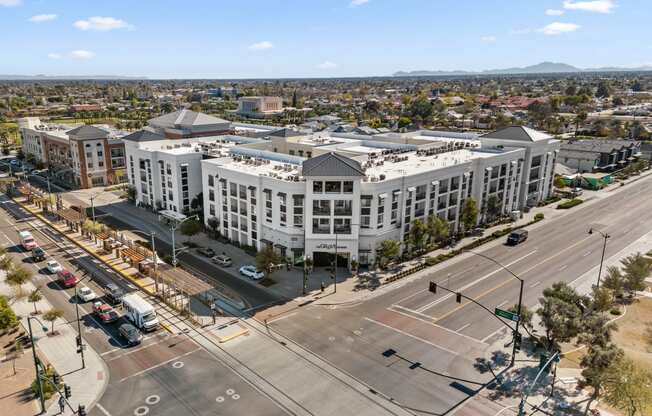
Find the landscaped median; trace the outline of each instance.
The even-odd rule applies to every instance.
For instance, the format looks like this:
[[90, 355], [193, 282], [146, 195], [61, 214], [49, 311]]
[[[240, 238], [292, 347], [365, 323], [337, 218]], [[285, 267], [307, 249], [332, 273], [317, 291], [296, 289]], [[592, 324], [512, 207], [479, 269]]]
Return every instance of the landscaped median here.
[[583, 203], [584, 201], [580, 199], [575, 198], [561, 203], [557, 205], [556, 209], [569, 209], [574, 207]]
[[537, 213], [532, 221], [522, 225], [513, 227], [508, 227], [496, 231], [489, 235], [478, 239], [458, 249], [451, 250], [450, 252], [432, 257], [430, 256], [422, 257], [421, 263], [400, 271], [382, 280], [381, 284], [390, 283], [401, 279], [409, 275], [417, 272], [429, 267], [434, 266], [465, 252], [476, 248], [489, 242], [505, 236], [515, 230], [521, 229], [536, 223], [544, 219], [544, 213]]

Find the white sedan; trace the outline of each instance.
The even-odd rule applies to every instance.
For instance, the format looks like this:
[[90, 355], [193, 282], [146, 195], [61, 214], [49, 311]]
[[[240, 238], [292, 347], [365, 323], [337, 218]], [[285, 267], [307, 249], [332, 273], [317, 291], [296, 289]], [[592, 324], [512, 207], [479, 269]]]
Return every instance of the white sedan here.
[[248, 265], [246, 266], [242, 266], [239, 270], [240, 274], [241, 274], [250, 278], [251, 279], [256, 280], [260, 280], [264, 278], [265, 276], [263, 272], [257, 269], [253, 266]]
[[49, 273], [54, 274], [59, 273], [57, 272], [63, 271], [63, 267], [60, 264], [60, 263], [55, 260], [52, 260], [48, 261], [46, 266]]
[[82, 287], [78, 289], [77, 294], [80, 300], [84, 302], [88, 302], [93, 300], [97, 298], [97, 295], [91, 289], [86, 286], [82, 286]]

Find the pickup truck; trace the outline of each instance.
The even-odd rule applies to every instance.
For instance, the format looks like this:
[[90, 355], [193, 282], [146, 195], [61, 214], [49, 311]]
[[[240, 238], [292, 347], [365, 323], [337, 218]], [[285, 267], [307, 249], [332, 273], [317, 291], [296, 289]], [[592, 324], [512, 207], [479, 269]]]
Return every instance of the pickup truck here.
[[111, 323], [117, 321], [120, 317], [118, 313], [109, 305], [98, 301], [93, 303], [93, 313], [105, 324]]

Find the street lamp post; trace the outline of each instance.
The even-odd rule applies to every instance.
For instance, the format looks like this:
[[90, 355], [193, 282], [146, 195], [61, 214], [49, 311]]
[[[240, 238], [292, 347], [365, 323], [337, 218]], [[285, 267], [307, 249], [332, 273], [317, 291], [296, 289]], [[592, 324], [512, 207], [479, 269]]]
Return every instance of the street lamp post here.
[[187, 217], [184, 219], [178, 222], [174, 221], [174, 225], [169, 226], [172, 232], [171, 234], [172, 244], [172, 252], [173, 260], [172, 258], [173, 267], [176, 267], [177, 263], [176, 252], [175, 239], [175, 235], [176, 231], [180, 225], [189, 220], [192, 219], [198, 220], [198, 216], [196, 215], [192, 215], [194, 216]]
[[91, 204], [91, 209], [92, 221], [95, 222], [95, 213], [94, 204], [94, 200], [98, 195], [99, 194], [94, 194], [89, 197]]
[[517, 307], [517, 314], [519, 318], [515, 324], [515, 329], [513, 335], [513, 346], [510, 366], [513, 366], [515, 362], [515, 358], [517, 350], [517, 339], [519, 336], [519, 326], [521, 318], [522, 306], [523, 295], [524, 287], [524, 280], [518, 276], [508, 268], [496, 260], [490, 257], [483, 254], [468, 250], [464, 252], [481, 257], [490, 261], [494, 263], [511, 274], [515, 278], [519, 281], [520, 285], [518, 306]]
[[46, 412], [45, 404], [45, 400], [43, 392], [43, 388], [41, 379], [40, 375], [39, 362], [36, 352], [35, 347], [35, 342], [32, 331], [31, 320], [33, 319], [40, 323], [43, 331], [47, 333], [48, 329], [37, 317], [27, 316], [28, 328], [35, 369], [37, 382], [38, 387], [41, 410], [40, 415]]
[[588, 234], [593, 234], [594, 231], [598, 232], [602, 237], [604, 240], [602, 252], [597, 283], [597, 288], [601, 287], [600, 286], [601, 274], [602, 272], [604, 259], [606, 250], [607, 242], [607, 240], [612, 237], [608, 234], [596, 229], [590, 228], [588, 232]]

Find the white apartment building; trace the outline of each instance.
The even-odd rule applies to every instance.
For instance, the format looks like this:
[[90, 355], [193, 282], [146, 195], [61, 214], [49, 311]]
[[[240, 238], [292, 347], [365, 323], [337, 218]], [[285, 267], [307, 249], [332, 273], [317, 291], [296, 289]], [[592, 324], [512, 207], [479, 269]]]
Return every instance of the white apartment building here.
[[549, 196], [555, 152], [560, 144], [548, 135], [518, 127], [503, 133], [499, 131], [482, 137], [431, 132], [418, 132], [407, 135], [359, 136], [306, 136], [277, 138], [231, 147], [228, 156], [202, 160], [202, 188], [206, 223], [213, 217], [219, 220], [219, 231], [233, 241], [260, 249], [264, 245], [272, 245], [282, 255], [297, 262], [308, 256], [317, 265], [329, 264], [337, 247], [339, 265], [348, 265], [353, 259], [363, 266], [375, 263], [377, 248], [384, 239], [405, 241], [411, 221], [434, 214], [446, 219], [454, 229], [459, 226], [461, 208], [467, 198], [474, 197], [481, 211], [490, 195], [498, 196], [504, 213], [523, 208], [527, 198], [539, 201]]

